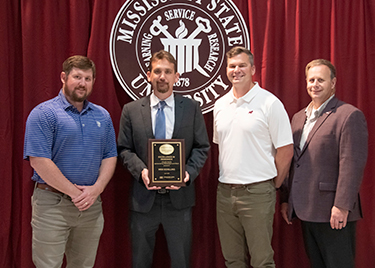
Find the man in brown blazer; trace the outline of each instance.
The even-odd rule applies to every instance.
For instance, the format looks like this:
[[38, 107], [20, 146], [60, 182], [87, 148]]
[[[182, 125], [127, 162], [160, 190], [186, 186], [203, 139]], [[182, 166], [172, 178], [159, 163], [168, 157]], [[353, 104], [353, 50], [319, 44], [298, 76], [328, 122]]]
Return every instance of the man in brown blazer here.
[[291, 219], [297, 216], [301, 221], [306, 251], [313, 268], [339, 268], [354, 267], [355, 241], [355, 233], [356, 223], [362, 216], [359, 198], [359, 191], [367, 158], [367, 145], [368, 135], [366, 121], [362, 112], [355, 107], [339, 100], [335, 97], [336, 71], [331, 62], [321, 59], [311, 61], [306, 67], [306, 73], [307, 91], [313, 101], [304, 109], [295, 114], [292, 120], [292, 127], [294, 143], [294, 155], [288, 179], [284, 182], [281, 191], [281, 214], [287, 223], [291, 225]]

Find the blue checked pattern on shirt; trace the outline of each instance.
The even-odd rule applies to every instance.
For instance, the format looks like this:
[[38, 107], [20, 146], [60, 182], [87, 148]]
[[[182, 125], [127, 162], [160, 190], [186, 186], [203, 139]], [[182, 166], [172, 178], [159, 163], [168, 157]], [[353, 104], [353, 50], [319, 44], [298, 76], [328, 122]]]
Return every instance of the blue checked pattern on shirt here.
[[[28, 159], [29, 156], [50, 158], [53, 161], [68, 180], [73, 183], [80, 185], [92, 185], [96, 182], [99, 172], [101, 161], [106, 158], [117, 156], [116, 141], [112, 120], [108, 112], [102, 107], [91, 103], [87, 101], [83, 110], [79, 113], [77, 109], [68, 102], [60, 90], [59, 96], [40, 104], [32, 110], [27, 120], [26, 125], [24, 149], [24, 159]], [[44, 182], [34, 170], [32, 179], [38, 182]]]

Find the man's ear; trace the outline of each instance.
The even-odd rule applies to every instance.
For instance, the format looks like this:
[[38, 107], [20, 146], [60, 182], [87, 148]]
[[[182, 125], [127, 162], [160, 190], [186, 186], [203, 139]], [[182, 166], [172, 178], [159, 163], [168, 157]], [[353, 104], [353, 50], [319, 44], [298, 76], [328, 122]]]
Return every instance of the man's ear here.
[[66, 73], [65, 72], [61, 72], [61, 73], [60, 77], [63, 84], [65, 84], [66, 80]]
[[254, 64], [252, 67], [251, 65], [251, 70], [252, 76], [255, 74], [256, 70], [256, 68]]
[[331, 82], [331, 89], [334, 89], [336, 84], [336, 80], [337, 81], [336, 77], [334, 77]]
[[175, 74], [175, 83], [177, 83], [179, 79], [180, 75], [178, 72]]

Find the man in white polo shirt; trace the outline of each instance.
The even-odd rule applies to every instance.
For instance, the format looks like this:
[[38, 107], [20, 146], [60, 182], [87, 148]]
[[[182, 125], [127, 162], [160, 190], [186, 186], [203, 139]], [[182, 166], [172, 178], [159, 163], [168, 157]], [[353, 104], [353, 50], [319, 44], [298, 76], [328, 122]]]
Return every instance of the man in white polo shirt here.
[[214, 131], [213, 142], [219, 144], [219, 162], [220, 174], [217, 195], [217, 220], [222, 250], [227, 267], [249, 267], [248, 253], [251, 257], [251, 266], [256, 267], [275, 267], [271, 242], [273, 232], [272, 228], [276, 198], [276, 188], [280, 187], [289, 169], [293, 151], [293, 142], [290, 124], [288, 116], [281, 101], [271, 93], [261, 88], [252, 78], [255, 72], [252, 52], [243, 47], [234, 47], [227, 54], [227, 75], [232, 84], [232, 90], [215, 103], [214, 114]]

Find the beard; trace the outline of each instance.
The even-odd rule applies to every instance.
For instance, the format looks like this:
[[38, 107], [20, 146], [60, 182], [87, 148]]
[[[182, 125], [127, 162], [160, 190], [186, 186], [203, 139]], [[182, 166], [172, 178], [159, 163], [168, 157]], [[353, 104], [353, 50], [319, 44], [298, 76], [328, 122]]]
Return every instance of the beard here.
[[168, 83], [164, 83], [160, 85], [157, 82], [156, 86], [156, 90], [160, 93], [166, 93], [170, 90], [169, 85]]
[[[68, 96], [72, 101], [77, 102], [84, 102], [87, 98], [90, 95], [88, 94], [87, 93], [87, 88], [85, 87], [77, 87], [72, 91], [71, 92], [65, 84], [64, 89], [64, 91], [67, 96], [68, 94]], [[85, 94], [83, 95], [78, 95], [77, 91], [84, 89], [85, 90]]]

